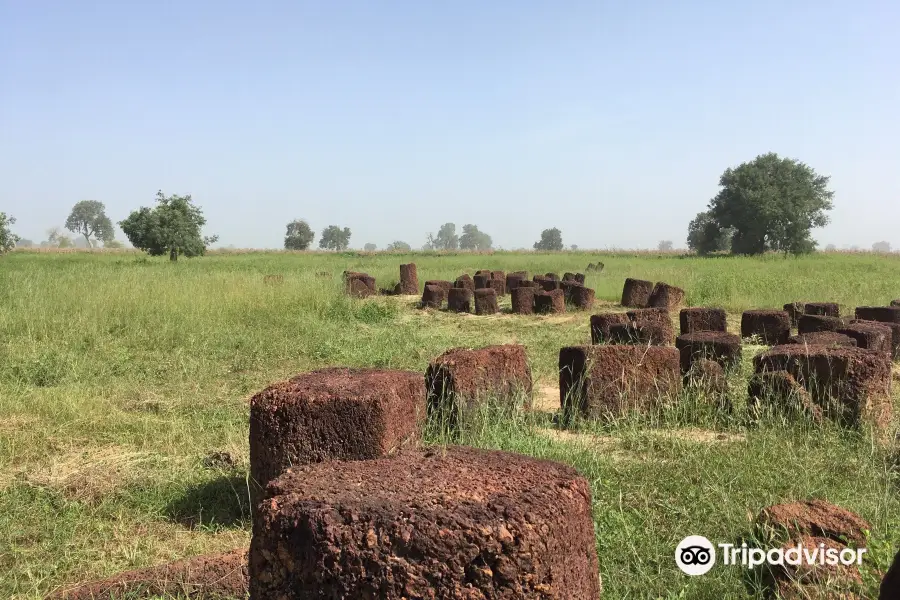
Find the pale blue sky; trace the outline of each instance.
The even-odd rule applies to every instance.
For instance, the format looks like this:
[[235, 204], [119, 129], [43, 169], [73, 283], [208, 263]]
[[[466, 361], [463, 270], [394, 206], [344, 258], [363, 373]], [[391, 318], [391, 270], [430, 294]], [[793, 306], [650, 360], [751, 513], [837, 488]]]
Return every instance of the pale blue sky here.
[[900, 4], [891, 1], [623, 2], [458, 1], [184, 2], [0, 0], [0, 210], [18, 217], [17, 233], [39, 242], [52, 225], [62, 226], [72, 204], [85, 198], [103, 201], [115, 222], [140, 205], [151, 205], [156, 191], [193, 194], [223, 246], [280, 247], [288, 220], [306, 217], [318, 234], [329, 223], [352, 228], [352, 247], [401, 239], [417, 247], [444, 222], [475, 223], [504, 248], [530, 247], [544, 227], [559, 226], [565, 243], [588, 247], [653, 247], [663, 238], [683, 247], [687, 223], [714, 196], [721, 171], [769, 150], [801, 159], [831, 178], [836, 197], [831, 226], [814, 233], [819, 242], [867, 247], [883, 238], [900, 248]]

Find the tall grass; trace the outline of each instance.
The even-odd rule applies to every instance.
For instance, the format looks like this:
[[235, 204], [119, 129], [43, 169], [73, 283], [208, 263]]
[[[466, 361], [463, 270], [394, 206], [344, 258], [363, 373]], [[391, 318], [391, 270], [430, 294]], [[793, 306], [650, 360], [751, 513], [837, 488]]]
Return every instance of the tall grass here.
[[[398, 279], [400, 262], [417, 262], [420, 279], [448, 279], [483, 268], [545, 272], [583, 271], [588, 262], [603, 261], [605, 270], [586, 277], [601, 303], [618, 301], [625, 276], [661, 280], [686, 288], [688, 304], [724, 306], [733, 318], [746, 308], [777, 307], [794, 300], [837, 301], [848, 310], [857, 305], [884, 304], [900, 295], [900, 261], [897, 257], [833, 253], [797, 258], [684, 258], [676, 255], [564, 253], [423, 254], [221, 253], [173, 264], [132, 253], [13, 253], [0, 259], [0, 575], [0, 597], [36, 598], [61, 584], [247, 543], [250, 506], [246, 498], [248, 398], [256, 389], [297, 372], [327, 365], [372, 366], [424, 371], [429, 360], [451, 347], [513, 342], [526, 344], [538, 389], [556, 384], [558, 350], [562, 345], [590, 343], [587, 314], [573, 313], [561, 317], [469, 316], [417, 310], [412, 298], [351, 299], [342, 294], [342, 270], [367, 271], [384, 287]], [[774, 418], [757, 423], [715, 410], [699, 396], [690, 396], [655, 414], [584, 425], [574, 433], [558, 433], [548, 415], [515, 413], [499, 418], [475, 418], [458, 441], [561, 460], [576, 466], [592, 482], [604, 594], [607, 598], [683, 597], [692, 598], [736, 597], [743, 591], [740, 573], [723, 570], [690, 580], [676, 571], [672, 555], [679, 539], [694, 533], [725, 540], [742, 533], [751, 515], [770, 503], [817, 495], [845, 505], [871, 520], [885, 548], [896, 542], [900, 509], [891, 458], [863, 435]], [[209, 466], [206, 456], [225, 451], [234, 459], [234, 467]], [[731, 392], [739, 403], [752, 348]], [[283, 274], [282, 284], [263, 284], [266, 274]]]

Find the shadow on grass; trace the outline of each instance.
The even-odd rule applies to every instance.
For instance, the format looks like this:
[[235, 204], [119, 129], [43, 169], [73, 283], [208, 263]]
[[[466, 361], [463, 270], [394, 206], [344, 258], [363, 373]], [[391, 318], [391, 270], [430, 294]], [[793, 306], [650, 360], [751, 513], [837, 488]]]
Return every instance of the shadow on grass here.
[[170, 502], [166, 508], [166, 515], [176, 522], [192, 529], [199, 528], [242, 527], [248, 525], [251, 517], [251, 510], [248, 479], [235, 474], [218, 478], [187, 488], [184, 494]]

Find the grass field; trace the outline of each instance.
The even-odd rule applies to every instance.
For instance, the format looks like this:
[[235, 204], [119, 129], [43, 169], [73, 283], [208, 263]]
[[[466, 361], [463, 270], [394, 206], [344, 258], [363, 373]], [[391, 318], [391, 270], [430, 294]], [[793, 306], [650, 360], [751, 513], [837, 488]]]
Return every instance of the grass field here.
[[[722, 305], [734, 320], [747, 308], [777, 307], [794, 300], [840, 302], [848, 312], [856, 305], [883, 304], [900, 296], [900, 257], [830, 253], [798, 258], [699, 258], [662, 255], [531, 254], [388, 255], [255, 253], [214, 255], [176, 263], [129, 253], [15, 253], [0, 258], [0, 598], [37, 598], [60, 586], [132, 568], [244, 545], [249, 541], [248, 462], [248, 398], [266, 384], [304, 370], [329, 365], [388, 367], [424, 371], [427, 361], [450, 347], [516, 342], [527, 346], [542, 407], [552, 408], [560, 346], [590, 342], [587, 313], [542, 317], [454, 315], [415, 309], [412, 298], [349, 299], [341, 293], [342, 270], [368, 271], [382, 287], [397, 280], [399, 263], [416, 261], [420, 279], [448, 279], [483, 268], [537, 272], [583, 271], [588, 262], [604, 261], [605, 270], [586, 279], [600, 301], [614, 307], [626, 276], [665, 281], [686, 288], [688, 305]], [[900, 493], [892, 449], [879, 447], [867, 434], [773, 418], [751, 424], [740, 409], [752, 347], [745, 348], [744, 373], [735, 374], [732, 389], [739, 410], [726, 416], [695, 395], [654, 414], [586, 427], [575, 433], [554, 430], [548, 413], [473, 416], [462, 435], [465, 443], [553, 458], [576, 466], [591, 482], [605, 598], [738, 598], [749, 594], [739, 568], [717, 568], [705, 576], [690, 578], [678, 572], [673, 556], [676, 543], [689, 534], [703, 535], [715, 542], [734, 541], [747, 533], [752, 518], [766, 505], [811, 497], [823, 498], [859, 513], [873, 524], [866, 579], [871, 595], [877, 595], [877, 568], [886, 569], [900, 541]], [[235, 465], [213, 464], [205, 458], [215, 452], [229, 452]], [[263, 285], [265, 274], [283, 274], [283, 285]]]

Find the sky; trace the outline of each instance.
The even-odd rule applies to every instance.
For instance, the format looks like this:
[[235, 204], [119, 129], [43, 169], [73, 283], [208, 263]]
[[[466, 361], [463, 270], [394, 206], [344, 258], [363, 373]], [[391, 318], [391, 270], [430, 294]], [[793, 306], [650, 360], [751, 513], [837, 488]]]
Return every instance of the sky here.
[[403, 240], [417, 248], [445, 222], [477, 224], [502, 249], [530, 247], [545, 228], [559, 227], [565, 244], [588, 248], [652, 248], [662, 239], [684, 248], [687, 224], [717, 192], [721, 172], [769, 151], [804, 161], [830, 180], [835, 196], [830, 225], [813, 233], [819, 243], [867, 248], [881, 239], [900, 246], [900, 4], [892, 1], [759, 0], [752, 3], [727, 2], [472, 0], [440, 3], [407, 0], [361, 1], [185, 1], [0, 0], [0, 210], [18, 218], [13, 231], [38, 243], [52, 226], [62, 226], [73, 204], [84, 199], [100, 200], [116, 223], [141, 206], [153, 206], [156, 192], [191, 195], [209, 219], [204, 234], [219, 234], [219, 246], [274, 248], [282, 246], [287, 221], [303, 217], [317, 233], [331, 224], [352, 229], [351, 247]]

